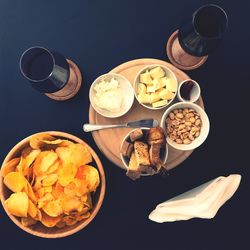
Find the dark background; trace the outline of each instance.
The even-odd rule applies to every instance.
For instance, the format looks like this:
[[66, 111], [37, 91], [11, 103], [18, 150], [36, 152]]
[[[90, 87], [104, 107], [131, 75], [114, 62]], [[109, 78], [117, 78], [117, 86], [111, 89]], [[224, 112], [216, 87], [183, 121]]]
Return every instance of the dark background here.
[[[227, 11], [229, 18], [229, 28], [219, 49], [211, 55], [205, 65], [198, 69], [187, 73], [200, 83], [205, 106], [211, 122], [211, 132], [205, 143], [198, 149], [182, 164], [165, 177], [157, 176], [141, 179], [135, 182], [127, 178], [124, 172], [106, 159], [97, 148], [90, 134], [84, 134], [81, 129], [84, 122], [88, 122], [89, 101], [88, 96], [89, 87], [95, 78], [126, 61], [139, 58], [154, 58], [166, 60], [165, 45], [169, 36], [178, 26], [183, 17], [191, 13], [200, 6], [208, 2], [204, 0], [168, 0], [163, 1], [157, 0], [98, 1], [94, 0], [65, 1], [27, 0], [0, 0], [0, 121], [1, 125], [0, 136], [1, 161], [15, 144], [25, 137], [38, 131], [55, 130], [69, 132], [85, 140], [96, 150], [104, 165], [107, 181], [107, 189], [103, 206], [94, 221], [85, 229], [74, 235], [67, 238], [52, 240], [41, 239], [30, 235], [17, 228], [0, 207], [0, 226], [1, 247], [24, 249], [146, 249], [247, 249], [250, 219], [249, 192], [249, 159], [248, 154], [249, 144], [249, 103], [250, 85], [249, 81], [250, 31], [248, 26], [250, 17], [249, 13], [250, 5], [249, 1], [212, 1], [219, 4]], [[40, 45], [59, 51], [76, 62], [82, 71], [83, 84], [79, 93], [74, 99], [63, 102], [53, 101], [33, 89], [20, 73], [18, 63], [21, 53], [32, 45]], [[157, 204], [220, 175], [226, 175], [239, 172], [242, 176], [242, 181], [237, 193], [219, 211], [215, 218], [210, 220], [194, 219], [182, 222], [159, 224], [150, 221], [147, 216]]]

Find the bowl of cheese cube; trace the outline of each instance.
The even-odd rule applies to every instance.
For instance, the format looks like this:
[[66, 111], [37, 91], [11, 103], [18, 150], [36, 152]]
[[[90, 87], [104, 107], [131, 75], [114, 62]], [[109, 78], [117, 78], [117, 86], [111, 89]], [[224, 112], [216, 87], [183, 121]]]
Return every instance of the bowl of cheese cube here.
[[134, 86], [135, 96], [138, 102], [145, 107], [151, 109], [160, 109], [165, 107], [169, 105], [173, 101], [176, 96], [177, 91], [178, 87], [178, 82], [176, 77], [174, 73], [167, 67], [162, 65], [157, 65], [156, 64], [147, 66], [139, 71], [136, 76], [134, 82]]

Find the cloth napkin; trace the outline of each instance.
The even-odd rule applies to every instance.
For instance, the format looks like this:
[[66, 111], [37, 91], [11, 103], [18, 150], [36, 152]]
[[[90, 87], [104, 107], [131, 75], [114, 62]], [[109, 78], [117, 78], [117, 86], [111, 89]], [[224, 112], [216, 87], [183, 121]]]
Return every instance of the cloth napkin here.
[[149, 215], [149, 219], [158, 223], [178, 221], [181, 220], [188, 220], [195, 217], [209, 219], [214, 217], [219, 209], [225, 202], [231, 198], [236, 191], [240, 183], [241, 179], [241, 175], [233, 174], [226, 177], [221, 176], [193, 189], [186, 192], [169, 200], [158, 205]]

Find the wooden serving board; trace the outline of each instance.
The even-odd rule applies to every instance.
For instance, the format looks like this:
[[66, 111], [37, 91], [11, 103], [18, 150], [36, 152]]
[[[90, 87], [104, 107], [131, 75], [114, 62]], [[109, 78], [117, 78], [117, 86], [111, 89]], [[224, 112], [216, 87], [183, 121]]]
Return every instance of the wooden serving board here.
[[[108, 129], [92, 132], [92, 135], [97, 145], [104, 155], [111, 161], [116, 165], [124, 169], [126, 169], [122, 162], [120, 158], [120, 148], [122, 140], [131, 129], [132, 128], [118, 128], [114, 129]], [[93, 109], [91, 104], [89, 110], [89, 122], [92, 124], [118, 124], [125, 123], [129, 121], [151, 118], [157, 119], [160, 125], [161, 118], [163, 114], [168, 107], [162, 109], [156, 110], [151, 110], [144, 107], [138, 103], [135, 98], [133, 105], [131, 109], [128, 113], [121, 117], [113, 119], [111, 118], [106, 118], [100, 115]], [[156, 59], [137, 59], [122, 64], [115, 68], [109, 72], [120, 74], [124, 76], [133, 84], [135, 77], [139, 70], [148, 65], [153, 64], [158, 64], [166, 66], [174, 72], [177, 78], [178, 82], [182, 81], [189, 78], [187, 74], [173, 66], [173, 65], [164, 61]], [[169, 152], [168, 159], [166, 165], [166, 169], [169, 170], [177, 166], [187, 158], [194, 151], [180, 151], [173, 148], [169, 145]], [[203, 101], [201, 97], [196, 103], [204, 109]]]

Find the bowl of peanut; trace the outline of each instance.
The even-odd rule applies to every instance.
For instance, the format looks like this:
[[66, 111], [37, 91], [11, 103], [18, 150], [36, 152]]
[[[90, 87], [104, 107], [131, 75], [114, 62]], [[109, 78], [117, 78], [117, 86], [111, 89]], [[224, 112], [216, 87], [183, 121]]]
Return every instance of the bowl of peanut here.
[[207, 115], [205, 111], [201, 107], [196, 104], [189, 102], [180, 102], [173, 105], [166, 110], [162, 117], [161, 122], [161, 127], [165, 130], [167, 137], [167, 141], [169, 145], [176, 149], [184, 151], [192, 150], [200, 146], [206, 139], [209, 133], [210, 123]]

